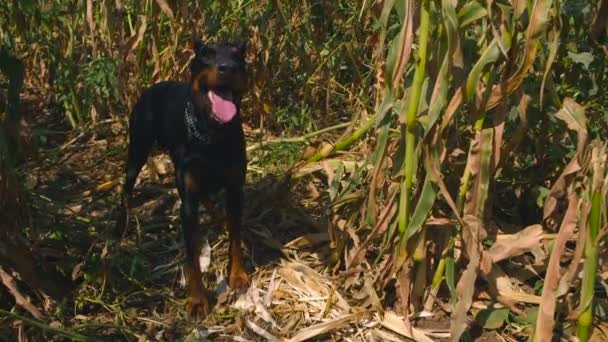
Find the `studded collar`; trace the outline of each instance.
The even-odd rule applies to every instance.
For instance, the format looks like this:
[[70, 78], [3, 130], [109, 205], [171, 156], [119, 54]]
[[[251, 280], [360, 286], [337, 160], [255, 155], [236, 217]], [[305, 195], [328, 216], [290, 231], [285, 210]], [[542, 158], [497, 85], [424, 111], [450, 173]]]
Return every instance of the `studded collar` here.
[[187, 131], [188, 139], [190, 140], [194, 140], [205, 145], [210, 144], [211, 140], [210, 131], [208, 127], [208, 122], [207, 118], [201, 120], [195, 115], [194, 110], [194, 105], [191, 99], [188, 99], [186, 105], [184, 114]]

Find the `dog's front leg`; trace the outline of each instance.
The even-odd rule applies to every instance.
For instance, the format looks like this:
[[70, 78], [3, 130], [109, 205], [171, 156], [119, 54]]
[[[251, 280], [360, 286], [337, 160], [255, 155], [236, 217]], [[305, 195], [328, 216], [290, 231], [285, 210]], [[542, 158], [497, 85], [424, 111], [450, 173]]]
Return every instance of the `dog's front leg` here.
[[231, 184], [227, 189], [226, 193], [227, 199], [227, 210], [229, 235], [230, 265], [230, 269], [229, 286], [233, 289], [242, 289], [247, 287], [249, 283], [249, 278], [243, 265], [243, 259], [241, 243], [242, 218], [243, 204], [244, 199], [243, 192], [243, 186], [240, 184]]
[[198, 211], [199, 203], [199, 176], [196, 172], [186, 171], [182, 177], [178, 177], [178, 187], [181, 189], [180, 194], [182, 198], [181, 210], [181, 214], [183, 234], [186, 251], [185, 272], [189, 296], [186, 309], [191, 316], [201, 318], [206, 316], [209, 312], [209, 304], [202, 283], [202, 273], [200, 267], [199, 260], [201, 248], [201, 241], [199, 229]]

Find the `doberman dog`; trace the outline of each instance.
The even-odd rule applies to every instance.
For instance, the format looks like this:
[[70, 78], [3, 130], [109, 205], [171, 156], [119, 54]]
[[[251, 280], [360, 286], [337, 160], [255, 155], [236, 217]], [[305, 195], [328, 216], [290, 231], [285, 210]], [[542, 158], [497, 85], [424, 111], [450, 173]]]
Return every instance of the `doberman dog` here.
[[249, 280], [242, 261], [241, 236], [241, 223], [244, 197], [243, 190], [246, 173], [246, 150], [240, 110], [240, 103], [246, 87], [246, 65], [245, 58], [246, 42], [234, 43], [204, 43], [198, 38], [194, 38], [195, 55], [190, 64], [191, 77], [189, 82], [166, 81], [155, 84], [145, 90], [133, 108], [129, 123], [129, 142], [126, 169], [126, 179], [123, 190], [122, 210], [116, 226], [119, 231], [124, 231], [128, 220], [128, 210], [136, 178], [144, 164], [151, 149], [156, 144], [168, 151], [175, 167], [177, 188], [181, 201], [181, 219], [186, 252], [185, 272], [189, 296], [186, 309], [192, 316], [203, 317], [209, 313], [209, 305], [202, 282], [202, 276], [199, 263], [201, 234], [199, 227], [198, 209], [201, 202], [209, 210], [213, 207], [209, 197], [224, 189], [226, 197], [226, 215], [229, 232], [230, 261], [229, 286], [234, 289], [245, 288]]

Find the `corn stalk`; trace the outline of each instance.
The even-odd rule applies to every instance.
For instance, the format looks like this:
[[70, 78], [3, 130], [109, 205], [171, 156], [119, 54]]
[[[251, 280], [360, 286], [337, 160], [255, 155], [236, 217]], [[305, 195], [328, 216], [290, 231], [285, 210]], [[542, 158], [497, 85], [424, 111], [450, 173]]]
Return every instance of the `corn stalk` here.
[[599, 244], [598, 235], [602, 226], [602, 217], [605, 211], [605, 207], [604, 198], [606, 193], [605, 184], [607, 166], [608, 160], [607, 161], [606, 145], [602, 146], [600, 142], [594, 141], [591, 146], [591, 167], [592, 173], [590, 176], [592, 184], [590, 191], [591, 203], [591, 208], [587, 228], [587, 236], [585, 240], [585, 261], [583, 269], [583, 277], [580, 298], [580, 307], [582, 310], [578, 319], [577, 336], [581, 342], [589, 341], [591, 328], [593, 321], [593, 303], [595, 282], [598, 264], [599, 252]]
[[423, 83], [426, 73], [427, 52], [430, 20], [430, 0], [422, 0], [420, 19], [419, 38], [418, 63], [414, 77], [411, 93], [408, 100], [407, 112], [403, 112], [400, 116], [400, 122], [402, 131], [405, 136], [405, 144], [406, 148], [404, 157], [403, 178], [401, 182], [401, 192], [399, 209], [398, 224], [400, 240], [400, 244], [404, 247], [405, 239], [405, 234], [411, 215], [413, 180], [415, 174], [417, 170], [416, 165], [417, 156], [415, 155], [417, 143], [416, 132], [418, 126], [417, 115], [418, 105], [420, 101]]

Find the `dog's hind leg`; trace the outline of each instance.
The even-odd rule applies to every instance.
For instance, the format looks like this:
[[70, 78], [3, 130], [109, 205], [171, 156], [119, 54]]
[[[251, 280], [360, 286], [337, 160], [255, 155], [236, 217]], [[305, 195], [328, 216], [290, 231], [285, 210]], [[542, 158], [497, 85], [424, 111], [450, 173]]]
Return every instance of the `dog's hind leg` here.
[[138, 111], [139, 109], [137, 104], [133, 112], [131, 121], [130, 119], [128, 153], [126, 167], [126, 176], [119, 213], [115, 230], [115, 234], [120, 235], [124, 234], [129, 220], [129, 212], [131, 199], [134, 186], [137, 178], [155, 142], [155, 137], [153, 134], [153, 130], [148, 127], [142, 122], [138, 123], [137, 120], [144, 116]]

